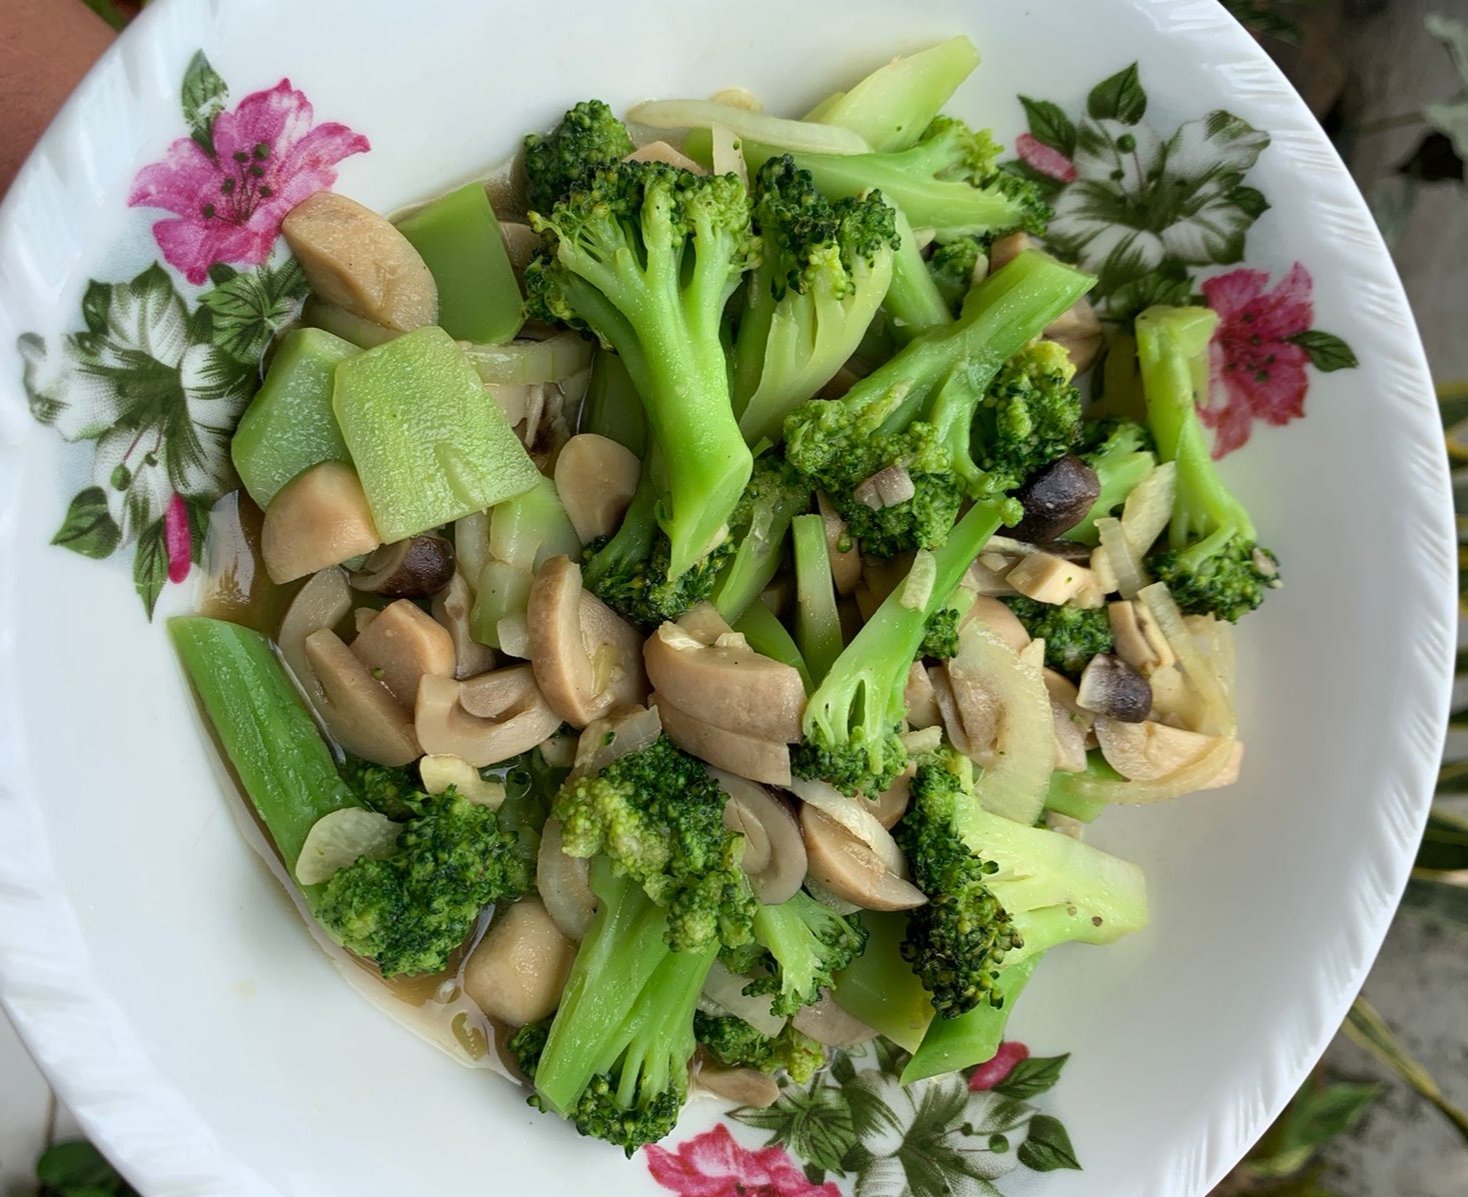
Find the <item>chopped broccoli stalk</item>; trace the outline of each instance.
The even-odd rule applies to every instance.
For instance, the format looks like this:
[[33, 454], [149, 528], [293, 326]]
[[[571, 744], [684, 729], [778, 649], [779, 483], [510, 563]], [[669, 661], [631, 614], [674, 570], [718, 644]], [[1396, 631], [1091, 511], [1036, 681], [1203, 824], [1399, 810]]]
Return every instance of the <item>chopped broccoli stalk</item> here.
[[1105, 760], [1099, 750], [1092, 750], [1087, 755], [1086, 769], [1081, 772], [1056, 771], [1052, 776], [1045, 800], [1045, 810], [1086, 823], [1094, 821], [1106, 808], [1109, 803], [1082, 792], [1082, 788], [1086, 783], [1105, 782], [1120, 784], [1126, 781]]
[[710, 943], [734, 946], [749, 942], [757, 904], [740, 867], [745, 838], [727, 830], [722, 819], [726, 796], [701, 763], [663, 736], [649, 746], [613, 761], [602, 770], [570, 780], [557, 797], [554, 814], [561, 821], [563, 849], [569, 856], [585, 858], [605, 854], [617, 875], [633, 878], [657, 905], [667, 909], [668, 943], [679, 952], [699, 953]]
[[849, 91], [832, 94], [803, 119], [807, 121], [836, 125], [858, 132], [876, 151], [896, 151], [910, 147], [930, 124], [957, 89], [979, 63], [979, 53], [970, 39], [960, 35], [914, 54], [895, 58], [863, 79]]
[[825, 1048], [788, 1024], [773, 1036], [765, 1034], [738, 1017], [713, 1015], [697, 1012], [694, 1017], [695, 1038], [715, 1060], [728, 1067], [750, 1067], [769, 1074], [785, 1071], [796, 1084], [806, 1084], [826, 1062]]
[[927, 331], [952, 325], [954, 318], [950, 305], [928, 267], [907, 217], [898, 211], [895, 226], [900, 242], [894, 258], [892, 278], [882, 307], [888, 319], [886, 325], [894, 340], [904, 344]]
[[726, 541], [693, 567], [675, 578], [670, 572], [671, 548], [668, 536], [659, 525], [656, 512], [659, 492], [657, 477], [661, 456], [655, 449], [643, 469], [636, 492], [617, 532], [612, 537], [591, 542], [583, 584], [604, 602], [639, 627], [649, 632], [665, 621], [674, 620], [710, 596], [733, 549], [732, 541]]
[[[1036, 251], [1025, 251], [974, 290], [958, 324], [920, 336], [836, 401], [816, 400], [801, 406], [785, 422], [787, 461], [825, 491], [865, 550], [887, 558], [905, 549], [942, 545], [965, 498], [984, 498], [1017, 486], [1024, 476], [1019, 466], [1042, 464], [1063, 436], [1054, 429], [1057, 422], [1077, 432], [1080, 406], [1067, 377], [1060, 385], [1045, 351], [1028, 350], [1018, 364], [1008, 364], [1043, 327], [1089, 288], [1092, 278]], [[887, 468], [905, 471], [915, 489], [912, 497], [875, 509], [855, 496], [860, 485]], [[981, 408], [993, 408], [981, 421], [990, 428], [975, 457], [974, 421]], [[981, 466], [979, 458], [1003, 469], [993, 476]]]
[[923, 659], [946, 660], [956, 655], [958, 650], [958, 630], [959, 612], [951, 606], [946, 606], [934, 612], [925, 623], [922, 643], [917, 656]]
[[936, 1020], [929, 995], [902, 956], [901, 946], [906, 934], [907, 917], [904, 913], [862, 911], [858, 917], [868, 932], [867, 949], [838, 978], [832, 997], [840, 1007], [907, 1051], [917, 1051], [930, 1024]]
[[927, 903], [911, 912], [901, 953], [930, 994], [935, 1012], [945, 1019], [953, 1019], [981, 1005], [1002, 1006], [1004, 1000], [997, 987], [1005, 956], [1011, 948], [1023, 946], [1011, 916], [987, 885], [998, 867], [971, 851], [956, 826], [959, 802], [972, 798], [972, 765], [951, 749], [921, 760], [911, 782], [910, 805], [893, 831], [911, 870], [913, 883], [929, 898]]
[[783, 904], [759, 906], [753, 923], [755, 943], [764, 950], [753, 957], [765, 972], [743, 989], [746, 995], [773, 994], [771, 1008], [774, 1015], [790, 1015], [820, 1000], [822, 991], [833, 987], [836, 974], [846, 969], [865, 950], [868, 934], [858, 918], [841, 916], [801, 890]]
[[1254, 525], [1244, 505], [1228, 490], [1210, 456], [1196, 404], [1199, 396], [1207, 394], [1210, 340], [1218, 317], [1208, 309], [1152, 307], [1137, 317], [1136, 332], [1148, 423], [1162, 460], [1177, 462], [1176, 495], [1166, 547], [1145, 558], [1150, 574], [1167, 584], [1180, 608], [1187, 614], [1210, 614], [1234, 622], [1262, 602], [1266, 590], [1279, 586], [1278, 562], [1272, 553], [1257, 543]]
[[1150, 474], [1157, 464], [1151, 435], [1144, 426], [1126, 418], [1110, 417], [1084, 425], [1077, 455], [1096, 472], [1100, 488], [1098, 498], [1082, 521], [1062, 535], [1062, 539], [1092, 545], [1099, 544], [1096, 520], [1112, 516], [1136, 487]]
[[633, 151], [635, 146], [625, 127], [606, 104], [598, 100], [588, 100], [577, 104], [565, 114], [556, 128], [549, 134], [528, 134], [524, 140], [527, 197], [531, 210], [547, 212], [598, 168], [617, 162]]
[[699, 176], [658, 163], [624, 162], [598, 170], [547, 213], [531, 212], [531, 222], [547, 241], [525, 272], [531, 315], [590, 329], [619, 354], [643, 402], [655, 441], [677, 449], [662, 456], [666, 486], [656, 502], [656, 516], [669, 538], [668, 578], [675, 580], [703, 561], [726, 538], [728, 521], [750, 477], [753, 461], [733, 414], [721, 327], [725, 304], [758, 253], [746, 190], [735, 176]]
[[539, 1029], [524, 1034], [512, 1048], [537, 1090], [533, 1103], [573, 1122], [580, 1133], [622, 1146], [629, 1157], [641, 1146], [665, 1137], [673, 1128], [688, 1092], [688, 1064], [696, 1048], [694, 1021], [698, 998], [719, 948], [714, 940], [699, 952], [672, 952], [664, 942], [669, 932], [666, 911], [648, 899], [634, 879], [614, 877], [605, 860], [594, 861], [589, 878], [599, 909], [578, 951], [557, 1012], [541, 1045]]
[[1002, 598], [1033, 638], [1045, 640], [1045, 665], [1073, 680], [1077, 679], [1095, 654], [1110, 652], [1114, 643], [1106, 607], [1085, 609], [1069, 604], [1047, 604], [1022, 596]]
[[778, 439], [787, 414], [823, 387], [855, 351], [886, 294], [897, 240], [893, 211], [878, 194], [832, 202], [818, 195], [808, 174], [796, 169], [789, 155], [769, 159], [755, 176], [754, 217], [762, 242], [761, 262], [751, 274], [732, 356], [733, 399], [747, 443]]
[[932, 579], [925, 602], [915, 602], [906, 584], [899, 584], [852, 640], [808, 701], [802, 724], [804, 739], [792, 752], [792, 769], [800, 776], [821, 778], [846, 791], [877, 795], [887, 788], [908, 759], [897, 733], [905, 716], [903, 694], [910, 666], [923, 641], [926, 625], [934, 612], [948, 605], [951, 595], [967, 569], [1002, 522], [1013, 515], [1013, 500], [1001, 503], [977, 502], [953, 529], [945, 544], [931, 555]]
[[639, 457], [643, 457], [648, 447], [646, 420], [641, 401], [621, 359], [613, 352], [603, 350], [596, 352], [577, 431], [601, 435], [621, 444]]
[[808, 668], [793, 638], [777, 616], [762, 601], [756, 601], [732, 624], [733, 630], [744, 635], [751, 648], [756, 652], [794, 668], [800, 673], [807, 695], [813, 691], [814, 685]]
[[930, 1022], [919, 1046], [903, 1070], [900, 1083], [907, 1085], [926, 1078], [963, 1070], [992, 1059], [1000, 1045], [1015, 1002], [1026, 987], [1041, 957], [1034, 956], [1001, 972], [994, 988], [1001, 1001], [999, 1006], [982, 1004], [954, 1018], [935, 1018]]
[[843, 650], [844, 644], [823, 520], [818, 514], [796, 516], [791, 525], [795, 560], [796, 598], [795, 639], [813, 680], [819, 685]]
[[792, 519], [810, 507], [812, 490], [808, 481], [790, 467], [778, 452], [768, 452], [757, 457], [751, 479], [731, 519], [731, 538], [738, 545], [718, 579], [711, 597], [716, 608], [726, 621], [733, 624], [756, 602], [778, 572]]
[[974, 272], [984, 248], [979, 238], [965, 236], [942, 242], [935, 245], [927, 261], [928, 270], [939, 292], [955, 316], [960, 312], [965, 298], [973, 285]]

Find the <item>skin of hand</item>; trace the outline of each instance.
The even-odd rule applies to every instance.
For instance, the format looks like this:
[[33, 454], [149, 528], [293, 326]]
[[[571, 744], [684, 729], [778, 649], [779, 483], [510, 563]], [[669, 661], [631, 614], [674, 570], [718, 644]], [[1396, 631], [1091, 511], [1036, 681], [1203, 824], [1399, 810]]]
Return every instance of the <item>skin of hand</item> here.
[[113, 31], [80, 0], [5, 0], [5, 33], [0, 38], [0, 122], [0, 196], [8, 189], [17, 171], [68, 95], [115, 37]]

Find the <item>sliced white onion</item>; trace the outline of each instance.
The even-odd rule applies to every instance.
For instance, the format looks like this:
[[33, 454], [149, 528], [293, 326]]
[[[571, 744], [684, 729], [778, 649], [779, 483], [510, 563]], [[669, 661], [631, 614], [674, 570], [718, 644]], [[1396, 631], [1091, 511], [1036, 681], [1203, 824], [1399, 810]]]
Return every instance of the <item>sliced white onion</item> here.
[[1121, 518], [1121, 523], [1133, 548], [1138, 555], [1145, 555], [1171, 520], [1174, 505], [1176, 485], [1176, 463], [1166, 462], [1153, 469], [1133, 490], [1126, 499]]
[[777, 1035], [783, 1028], [786, 1020], [772, 1013], [770, 1007], [774, 995], [749, 996], [741, 992], [751, 979], [734, 974], [720, 962], [716, 960], [708, 975], [702, 992], [704, 996], [720, 1009], [742, 1019], [767, 1036]]
[[348, 807], [331, 813], [318, 820], [309, 831], [296, 863], [296, 878], [304, 887], [325, 882], [338, 871], [355, 863], [360, 859], [380, 859], [392, 853], [403, 826], [379, 813], [356, 807]]
[[712, 157], [713, 171], [715, 175], [734, 173], [747, 188], [749, 184], [748, 168], [738, 138], [725, 124], [715, 123], [711, 128]]
[[484, 383], [491, 384], [525, 385], [561, 382], [591, 367], [592, 343], [576, 332], [566, 332], [538, 341], [522, 340], [503, 345], [464, 344], [465, 352]]
[[871, 849], [884, 870], [904, 880], [908, 877], [907, 864], [893, 837], [877, 820], [866, 799], [844, 794], [827, 783], [809, 779], [793, 779], [788, 788], [800, 798], [826, 815]]
[[598, 772], [616, 760], [650, 746], [663, 732], [657, 707], [645, 708], [638, 707], [613, 718], [595, 720], [582, 731], [577, 746], [572, 778]]
[[836, 154], [856, 154], [870, 152], [870, 146], [859, 134], [841, 127], [775, 118], [740, 107], [704, 100], [675, 100], [648, 101], [635, 106], [627, 113], [627, 122], [662, 130], [690, 128], [709, 128], [720, 123], [740, 137], [784, 150]]
[[1149, 583], [1139, 555], [1119, 520], [1109, 517], [1097, 521], [1096, 525], [1102, 547], [1107, 555], [1111, 570], [1117, 580], [1117, 589], [1123, 598], [1131, 599]]
[[588, 884], [589, 861], [566, 855], [562, 849], [561, 825], [558, 819], [548, 819], [542, 831], [537, 862], [536, 886], [545, 909], [562, 933], [578, 943], [585, 935], [595, 914], [596, 899]]
[[1232, 738], [1238, 729], [1234, 706], [1226, 694], [1214, 666], [1204, 655], [1165, 583], [1158, 582], [1144, 588], [1137, 596], [1151, 616], [1176, 657], [1177, 662], [1189, 684], [1203, 700], [1209, 725], [1195, 730]]
[[841, 898], [815, 880], [807, 876], [804, 887], [811, 897], [821, 904], [827, 907], [839, 915], [844, 916], [860, 911], [863, 907]]

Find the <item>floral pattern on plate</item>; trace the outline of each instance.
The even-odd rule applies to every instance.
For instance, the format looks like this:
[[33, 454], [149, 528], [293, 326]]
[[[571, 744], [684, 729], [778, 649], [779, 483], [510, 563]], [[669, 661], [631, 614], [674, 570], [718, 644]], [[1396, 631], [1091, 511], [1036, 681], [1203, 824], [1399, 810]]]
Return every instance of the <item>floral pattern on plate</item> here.
[[[180, 94], [188, 136], [175, 141], [161, 160], [138, 171], [128, 203], [173, 212], [151, 228], [162, 259], [127, 281], [90, 281], [81, 301], [81, 330], [48, 342], [33, 333], [20, 337], [25, 389], [33, 416], [69, 441], [95, 441], [90, 483], [74, 496], [53, 543], [98, 560], [132, 548], [134, 585], [150, 617], [165, 584], [182, 581], [201, 554], [209, 510], [235, 483], [229, 439], [259, 380], [259, 362], [273, 335], [293, 319], [308, 287], [299, 265], [284, 255], [274, 260], [282, 217], [305, 196], [334, 182], [339, 160], [370, 148], [366, 138], [335, 122], [315, 125], [312, 105], [287, 79], [227, 109], [227, 87], [201, 52], [188, 67]], [[164, 263], [183, 277], [182, 290]]]

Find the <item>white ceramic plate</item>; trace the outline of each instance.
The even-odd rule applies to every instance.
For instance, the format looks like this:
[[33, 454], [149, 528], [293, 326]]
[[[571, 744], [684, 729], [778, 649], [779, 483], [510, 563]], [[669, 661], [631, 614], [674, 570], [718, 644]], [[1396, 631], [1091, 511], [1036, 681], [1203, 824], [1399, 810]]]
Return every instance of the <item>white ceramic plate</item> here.
[[[1430, 383], [1400, 285], [1348, 174], [1276, 69], [1213, 0], [837, 2], [562, 1], [550, 27], [534, 4], [165, 0], [150, 9], [83, 84], [0, 208], [0, 997], [67, 1104], [149, 1197], [234, 1193], [316, 1196], [501, 1191], [804, 1195], [934, 1193], [919, 1164], [941, 1159], [956, 1193], [1185, 1197], [1204, 1192], [1263, 1130], [1325, 1046], [1374, 957], [1404, 882], [1440, 752], [1454, 615], [1448, 487]], [[188, 608], [196, 580], [167, 584], [187, 570], [189, 499], [207, 499], [224, 428], [244, 394], [218, 354], [232, 336], [248, 342], [280, 276], [255, 270], [280, 213], [255, 191], [252, 224], [206, 229], [201, 206], [233, 176], [241, 189], [324, 182], [339, 157], [337, 187], [384, 211], [477, 175], [574, 100], [595, 94], [615, 105], [744, 85], [791, 113], [887, 57], [960, 31], [973, 35], [986, 61], [955, 102], [1057, 182], [1058, 228], [1089, 263], [1124, 239], [1143, 265], [1174, 273], [1224, 311], [1220, 444], [1248, 443], [1225, 466], [1285, 564], [1288, 586], [1240, 629], [1245, 779], [1232, 789], [1104, 817], [1094, 841], [1143, 862], [1152, 885], [1155, 926], [1113, 949], [1056, 952], [1021, 1003], [1010, 1034], [1052, 1065], [903, 1095], [879, 1072], [816, 1092], [817, 1119], [712, 1131], [714, 1107], [691, 1111], [669, 1154], [622, 1158], [525, 1108], [521, 1092], [425, 1047], [348, 990], [240, 834], [236, 807], [159, 625], [146, 619], [133, 584], [163, 592], [158, 616]], [[130, 209], [138, 172], [187, 135], [180, 83], [201, 49], [229, 90], [213, 132], [219, 162], [190, 150]], [[1128, 190], [1144, 203], [1132, 234], [1092, 239], [1082, 209]], [[1164, 212], [1137, 174], [1162, 160], [1193, 210]], [[195, 70], [187, 100], [206, 130], [217, 85]], [[171, 195], [187, 219], [155, 241], [151, 228]], [[141, 348], [161, 367], [112, 382], [97, 362], [136, 369]], [[245, 272], [212, 292], [203, 268], [222, 259]], [[260, 176], [230, 155], [267, 145]], [[212, 306], [212, 331], [184, 314]]]

